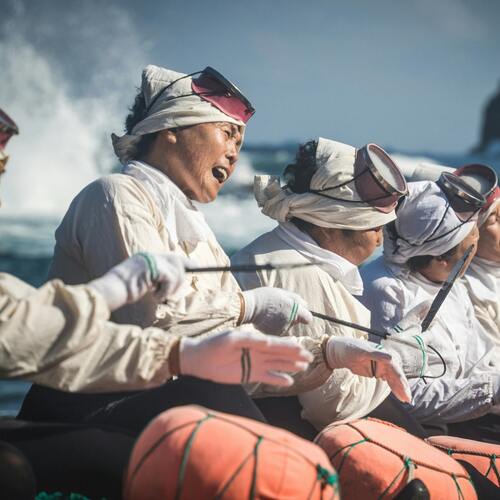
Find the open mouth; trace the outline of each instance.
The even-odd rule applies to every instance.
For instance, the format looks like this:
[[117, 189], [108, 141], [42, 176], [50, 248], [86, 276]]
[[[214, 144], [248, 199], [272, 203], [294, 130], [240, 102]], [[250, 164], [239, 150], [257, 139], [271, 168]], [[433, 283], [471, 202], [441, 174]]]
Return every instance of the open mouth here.
[[229, 173], [225, 168], [216, 166], [212, 170], [213, 175], [221, 185], [222, 184], [229, 178]]

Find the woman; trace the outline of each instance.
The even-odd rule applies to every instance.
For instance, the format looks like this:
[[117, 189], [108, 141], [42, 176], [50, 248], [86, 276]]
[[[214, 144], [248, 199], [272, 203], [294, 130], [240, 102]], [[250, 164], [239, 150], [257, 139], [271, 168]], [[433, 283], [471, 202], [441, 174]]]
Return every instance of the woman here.
[[[24, 378], [60, 390], [99, 392], [114, 390], [128, 390], [159, 386], [175, 375], [189, 375], [207, 380], [197, 384], [199, 393], [191, 395], [197, 403], [223, 404], [217, 401], [221, 386], [208, 381], [234, 384], [243, 381], [260, 381], [276, 384], [291, 384], [289, 375], [275, 371], [294, 371], [305, 369], [310, 355], [295, 344], [253, 332], [235, 330], [213, 333], [202, 338], [180, 338], [153, 327], [142, 330], [138, 326], [113, 324], [107, 320], [111, 311], [138, 300], [148, 293], [162, 299], [172, 296], [183, 283], [186, 259], [173, 254], [155, 255], [142, 253], [129, 258], [87, 285], [68, 286], [55, 279], [37, 290], [9, 274], [0, 274], [0, 378]], [[77, 491], [93, 496], [120, 497], [122, 475], [134, 440], [130, 434], [120, 429], [50, 423], [32, 423], [2, 419], [0, 427], [0, 439], [13, 443], [25, 454], [0, 440], [0, 490], [5, 498], [33, 498], [36, 490], [72, 492]], [[3, 148], [17, 128], [12, 120], [0, 110], [0, 176], [3, 172], [7, 157]], [[234, 411], [261, 419], [260, 414], [247, 401], [245, 394], [236, 387], [223, 391], [231, 396]], [[196, 378], [180, 379], [172, 390], [180, 392]], [[241, 361], [243, 352], [250, 362], [244, 371]]]
[[[396, 166], [382, 149], [372, 144], [358, 150], [345, 144], [321, 138], [300, 147], [295, 163], [287, 167], [284, 176], [288, 184], [282, 188], [276, 178], [257, 177], [255, 183], [256, 198], [264, 214], [278, 221], [279, 225], [274, 230], [262, 235], [232, 257], [234, 263], [260, 263], [275, 260], [281, 262], [320, 262], [322, 266], [284, 271], [262, 271], [252, 274], [238, 274], [237, 279], [244, 290], [260, 286], [271, 286], [293, 291], [304, 297], [315, 312], [369, 327], [370, 313], [352, 296], [361, 294], [363, 289], [357, 266], [372, 254], [382, 239], [382, 226], [395, 219], [394, 209], [398, 199], [406, 190], [406, 183]], [[276, 424], [308, 430], [303, 421], [288, 422], [279, 409], [289, 405], [318, 430], [335, 419], [353, 419], [367, 415], [388, 397], [390, 390], [385, 378], [401, 400], [406, 401], [405, 380], [395, 359], [389, 360], [384, 374], [379, 363], [373, 371], [371, 364], [360, 357], [347, 369], [337, 370], [328, 376], [336, 361], [329, 358], [329, 347], [346, 341], [370, 349], [366, 334], [358, 330], [330, 323], [316, 317], [312, 324], [292, 326], [287, 333], [322, 345], [326, 356], [317, 371], [323, 370], [326, 375], [315, 389], [310, 382], [312, 374], [307, 372], [298, 375], [293, 386], [285, 390], [261, 386], [253, 394], [269, 399], [257, 400], [262, 411]], [[295, 398], [268, 398], [277, 395], [298, 395], [299, 404]], [[382, 171], [385, 177], [380, 185], [375, 176], [379, 179]]]
[[[398, 206], [396, 221], [385, 229], [384, 255], [361, 270], [365, 286], [362, 301], [372, 313], [372, 327], [383, 328], [395, 323], [411, 308], [424, 301], [434, 298], [453, 267], [462, 257], [469, 247], [474, 246], [468, 262], [475, 253], [478, 237], [476, 222], [478, 212], [484, 204], [484, 197], [459, 178], [444, 172], [438, 182], [424, 181], [409, 184], [409, 194]], [[434, 322], [422, 336], [431, 345], [440, 352], [446, 366], [444, 371], [435, 367], [431, 370], [432, 377], [410, 379], [412, 390], [412, 403], [409, 410], [414, 417], [426, 426], [439, 427], [441, 434], [447, 425], [449, 433], [479, 440], [485, 439], [498, 441], [499, 421], [494, 412], [498, 412], [500, 401], [500, 372], [492, 366], [493, 345], [475, 317], [474, 310], [463, 284], [456, 282], [438, 312]]]
[[473, 305], [476, 317], [494, 342], [498, 353], [496, 359], [500, 366], [500, 191], [496, 174], [493, 170], [485, 165], [474, 164], [462, 167], [454, 173], [474, 186], [486, 197], [486, 204], [481, 210], [478, 217], [479, 239], [476, 255], [472, 261], [463, 279]]
[[[246, 122], [254, 112], [252, 106], [236, 87], [210, 67], [200, 72], [196, 77], [149, 65], [143, 72], [142, 86], [127, 122], [127, 134], [113, 139], [115, 152], [123, 164], [123, 173], [110, 175], [91, 183], [75, 198], [56, 233], [56, 246], [50, 276], [74, 284], [95, 280], [112, 267], [137, 252], [170, 252], [193, 259], [197, 267], [226, 267], [229, 261], [203, 217], [191, 201], [207, 202], [215, 199], [220, 189], [235, 168]], [[180, 292], [163, 303], [151, 292], [137, 302], [114, 311], [111, 319], [145, 327], [153, 324], [174, 336], [194, 336], [251, 322], [264, 333], [275, 333], [293, 323], [310, 321], [310, 315], [301, 299], [294, 294], [268, 289], [243, 293], [229, 272], [196, 273], [190, 273]], [[23, 419], [97, 422], [123, 426], [135, 433], [140, 432], [150, 419], [169, 407], [190, 402], [199, 403], [218, 410], [263, 419], [241, 387], [224, 387], [211, 392], [199, 381], [185, 377], [168, 383], [157, 389], [136, 394], [69, 395], [35, 386], [26, 397], [21, 412]]]

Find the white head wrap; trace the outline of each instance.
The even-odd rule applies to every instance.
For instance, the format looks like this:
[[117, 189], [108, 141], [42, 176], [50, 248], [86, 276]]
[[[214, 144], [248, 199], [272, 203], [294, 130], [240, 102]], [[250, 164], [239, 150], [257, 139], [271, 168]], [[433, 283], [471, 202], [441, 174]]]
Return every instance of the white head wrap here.
[[[437, 184], [431, 181], [408, 182], [408, 195], [399, 203], [395, 225], [398, 237], [394, 238], [387, 229], [384, 229], [384, 256], [389, 262], [404, 264], [412, 257], [425, 255], [438, 256], [447, 252], [464, 240], [471, 231], [476, 223], [476, 218], [463, 224], [451, 207], [446, 197]], [[425, 241], [429, 239], [434, 241]]]
[[[346, 202], [327, 198], [315, 193], [306, 192], [301, 194], [295, 193], [285, 186], [281, 187], [279, 177], [275, 176], [256, 176], [254, 182], [254, 189], [255, 197], [264, 214], [280, 222], [288, 221], [295, 217], [309, 222], [321, 227], [360, 230], [375, 228], [386, 224], [395, 219], [395, 212], [383, 213], [362, 201], [355, 189], [354, 181], [330, 192], [333, 197], [346, 199]], [[356, 151], [354, 147], [328, 139], [319, 138], [316, 154], [316, 161], [317, 169], [311, 180], [311, 189], [318, 190], [336, 186], [350, 180], [354, 177], [354, 163]], [[348, 200], [360, 202], [354, 204]]]
[[[227, 115], [207, 101], [196, 95], [192, 95], [176, 99], [171, 99], [174, 97], [192, 94], [192, 78], [177, 72], [149, 64], [143, 71], [141, 88], [147, 109], [158, 95], [162, 94], [148, 111], [144, 119], [136, 124], [130, 134], [125, 134], [119, 137], [112, 133], [112, 140], [115, 153], [123, 164], [134, 158], [137, 145], [142, 135], [148, 134], [162, 130], [211, 122], [229, 122], [241, 126], [245, 126], [243, 122]], [[169, 84], [170, 87], [161, 93]]]

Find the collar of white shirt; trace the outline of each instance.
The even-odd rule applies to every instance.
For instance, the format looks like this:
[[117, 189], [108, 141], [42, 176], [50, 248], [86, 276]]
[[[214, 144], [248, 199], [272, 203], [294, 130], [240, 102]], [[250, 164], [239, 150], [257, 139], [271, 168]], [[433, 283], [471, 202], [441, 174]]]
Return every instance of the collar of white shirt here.
[[322, 263], [322, 269], [335, 279], [341, 282], [352, 295], [362, 295], [363, 291], [363, 283], [357, 267], [346, 259], [335, 253], [320, 247], [317, 244], [310, 236], [299, 230], [292, 222], [282, 222], [274, 230], [277, 236], [307, 259], [311, 261], [318, 261]]

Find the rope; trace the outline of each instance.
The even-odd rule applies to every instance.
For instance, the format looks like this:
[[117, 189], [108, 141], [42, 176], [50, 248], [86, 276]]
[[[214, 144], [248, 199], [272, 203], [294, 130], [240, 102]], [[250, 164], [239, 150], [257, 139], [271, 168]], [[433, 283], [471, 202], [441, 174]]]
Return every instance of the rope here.
[[204, 423], [215, 416], [209, 413], [198, 422], [190, 435], [185, 448], [181, 463], [177, 484], [175, 499], [178, 500], [181, 498], [183, 484], [187, 466], [187, 462], [189, 457], [190, 452], [196, 436], [203, 423]]
[[252, 476], [252, 481], [250, 490], [249, 497], [250, 500], [254, 500], [255, 498], [257, 478], [258, 456], [258, 450], [260, 445], [263, 440], [263, 436], [259, 436], [253, 451], [253, 454], [255, 458], [254, 460], [254, 464]]
[[497, 458], [495, 454], [493, 454], [490, 459], [490, 465], [485, 475], [487, 478], [491, 470], [493, 470], [500, 485], [500, 473], [497, 467], [496, 462], [496, 458]]
[[457, 478], [455, 474], [452, 474], [452, 477], [454, 482], [457, 489], [458, 496], [459, 500], [465, 500], [465, 498], [458, 482]]
[[403, 462], [403, 466], [401, 470], [397, 474], [378, 498], [381, 499], [387, 494], [398, 479], [407, 469], [408, 473], [408, 477], [407, 484], [412, 480], [413, 480], [415, 465], [410, 457], [404, 457]]
[[331, 462], [341, 451], [342, 451], [346, 449], [348, 449], [347, 450], [342, 457], [341, 461], [338, 467], [337, 466], [337, 471], [339, 474], [344, 464], [347, 457], [354, 447], [357, 445], [367, 441], [367, 439], [365, 438], [361, 440], [354, 443], [352, 443], [341, 448], [334, 453], [334, 454], [329, 457]]

